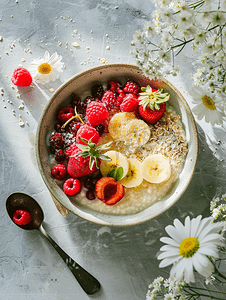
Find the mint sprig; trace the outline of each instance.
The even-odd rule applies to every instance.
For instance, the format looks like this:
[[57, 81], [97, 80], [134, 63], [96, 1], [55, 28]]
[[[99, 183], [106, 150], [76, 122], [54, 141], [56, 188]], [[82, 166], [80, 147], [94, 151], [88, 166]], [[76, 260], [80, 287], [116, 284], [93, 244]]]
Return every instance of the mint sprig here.
[[109, 172], [107, 175], [107, 177], [112, 177], [117, 181], [118, 181], [122, 178], [123, 174], [123, 168], [121, 167], [117, 167], [119, 168], [115, 168], [110, 171]]

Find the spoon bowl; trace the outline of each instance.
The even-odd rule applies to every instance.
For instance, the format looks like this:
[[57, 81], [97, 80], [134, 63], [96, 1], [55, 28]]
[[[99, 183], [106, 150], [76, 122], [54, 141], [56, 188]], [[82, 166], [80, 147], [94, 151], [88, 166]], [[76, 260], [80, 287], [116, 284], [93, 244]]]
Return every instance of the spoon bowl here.
[[[26, 194], [17, 192], [19, 193], [14, 193], [8, 196], [8, 197], [6, 201], [6, 209], [11, 220], [20, 228], [28, 230], [39, 229], [40, 225], [41, 225], [44, 218], [44, 214], [42, 209], [38, 203], [30, 196]], [[20, 209], [28, 211], [31, 215], [32, 219], [30, 223], [26, 225], [20, 225], [14, 222], [13, 220], [13, 216], [14, 212], [19, 209]]]
[[[83, 289], [87, 294], [91, 295], [99, 291], [100, 287], [100, 282], [84, 269], [77, 263], [66, 253], [60, 247], [47, 233], [43, 227], [42, 224], [44, 218], [44, 214], [42, 209], [35, 199], [28, 195], [23, 193], [18, 192], [13, 194], [9, 195], [6, 201], [6, 209], [8, 213], [9, 217], [10, 217], [14, 224], [23, 229], [28, 230], [38, 229], [49, 241], [55, 249], [65, 262]], [[13, 216], [16, 210], [23, 210], [28, 211], [31, 215], [32, 220], [26, 225], [19, 225], [13, 221]]]

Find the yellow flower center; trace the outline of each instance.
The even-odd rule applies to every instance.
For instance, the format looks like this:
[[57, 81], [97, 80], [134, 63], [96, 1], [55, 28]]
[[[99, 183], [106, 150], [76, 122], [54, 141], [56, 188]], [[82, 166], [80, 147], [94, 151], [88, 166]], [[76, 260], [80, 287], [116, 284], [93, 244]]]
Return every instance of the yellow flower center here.
[[179, 250], [181, 255], [184, 257], [188, 258], [192, 256], [196, 253], [199, 248], [199, 243], [198, 239], [194, 237], [195, 238], [187, 238], [182, 241], [180, 245], [180, 249]]
[[43, 63], [39, 65], [38, 68], [38, 72], [42, 74], [49, 74], [51, 72], [52, 68], [50, 64], [48, 63]]
[[209, 96], [205, 95], [202, 97], [202, 101], [205, 106], [209, 109], [211, 110], [215, 110], [216, 108], [215, 103]]

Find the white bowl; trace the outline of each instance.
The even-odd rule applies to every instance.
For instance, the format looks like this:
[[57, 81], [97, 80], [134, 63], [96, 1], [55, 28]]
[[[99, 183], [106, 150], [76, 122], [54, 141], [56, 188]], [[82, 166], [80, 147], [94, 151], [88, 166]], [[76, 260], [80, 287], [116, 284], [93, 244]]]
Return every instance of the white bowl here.
[[[63, 84], [53, 95], [47, 104], [40, 119], [37, 130], [36, 141], [36, 156], [40, 172], [45, 183], [50, 192], [67, 210], [80, 217], [91, 222], [103, 225], [112, 226], [126, 226], [139, 224], [157, 217], [166, 211], [178, 201], [188, 186], [194, 173], [198, 152], [198, 142], [197, 131], [194, 119], [190, 109], [186, 101], [179, 91], [170, 83], [166, 79], [162, 80], [150, 81], [136, 65], [124, 64], [105, 64], [87, 70], [76, 75]], [[167, 195], [161, 200], [146, 209], [135, 214], [127, 215], [113, 215], [100, 213], [82, 206], [75, 206], [63, 192], [51, 175], [51, 169], [49, 161], [50, 160], [47, 143], [49, 135], [54, 129], [54, 125], [56, 122], [56, 113], [63, 105], [66, 99], [74, 92], [79, 95], [87, 95], [87, 91], [90, 91], [91, 87], [95, 82], [105, 83], [112, 79], [116, 79], [123, 83], [128, 79], [133, 79], [144, 86], [150, 83], [153, 88], [158, 88], [163, 87], [164, 91], [170, 93], [170, 104], [174, 107], [181, 118], [186, 134], [186, 139], [188, 143], [188, 152], [182, 170], [176, 183]]]

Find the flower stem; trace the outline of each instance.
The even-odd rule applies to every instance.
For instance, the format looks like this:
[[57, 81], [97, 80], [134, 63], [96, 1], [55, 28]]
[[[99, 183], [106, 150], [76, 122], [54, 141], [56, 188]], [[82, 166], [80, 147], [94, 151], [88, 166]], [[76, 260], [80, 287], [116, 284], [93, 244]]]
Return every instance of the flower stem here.
[[193, 289], [206, 291], [211, 292], [223, 294], [226, 294], [226, 292], [213, 290], [209, 289], [205, 289], [196, 287], [191, 287], [188, 285], [189, 286], [185, 286], [187, 287], [192, 290], [193, 290]]

